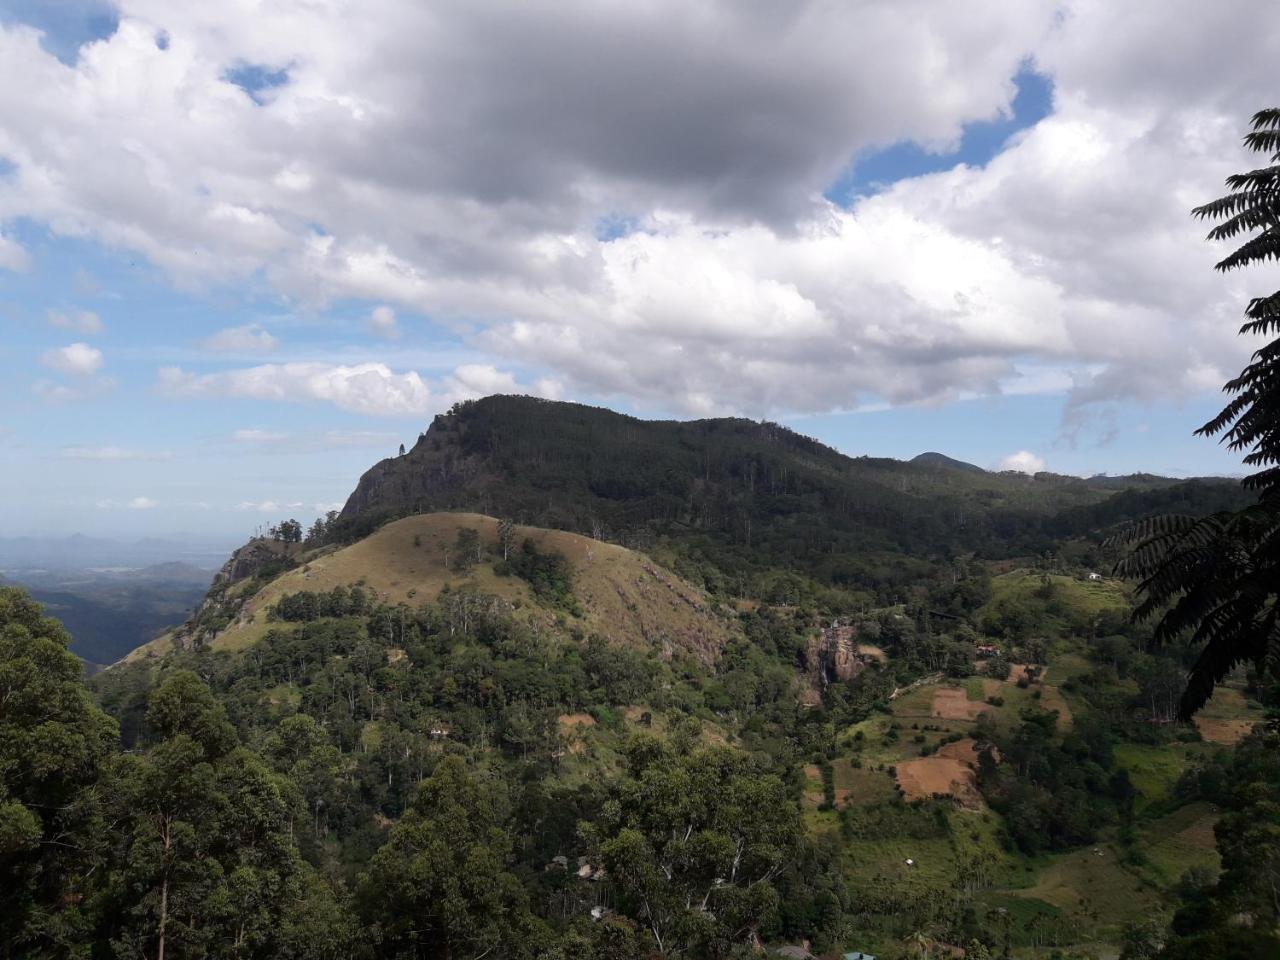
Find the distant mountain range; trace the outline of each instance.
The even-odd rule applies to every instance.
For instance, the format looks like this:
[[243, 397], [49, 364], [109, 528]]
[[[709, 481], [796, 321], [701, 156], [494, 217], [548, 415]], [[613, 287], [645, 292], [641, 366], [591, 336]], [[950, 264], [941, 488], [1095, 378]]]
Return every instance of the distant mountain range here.
[[65, 537], [32, 537], [0, 538], [0, 570], [79, 570], [97, 568], [140, 568], [176, 562], [202, 570], [215, 570], [237, 544], [229, 540], [179, 536], [164, 538], [148, 538], [132, 541], [74, 535]]

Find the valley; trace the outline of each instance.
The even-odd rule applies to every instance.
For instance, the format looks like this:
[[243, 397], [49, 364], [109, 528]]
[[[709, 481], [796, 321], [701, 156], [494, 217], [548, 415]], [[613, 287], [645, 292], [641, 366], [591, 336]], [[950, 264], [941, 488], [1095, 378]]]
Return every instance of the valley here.
[[[560, 461], [499, 445], [514, 462], [434, 457], [491, 415], [481, 403], [437, 421], [412, 452], [367, 474], [344, 511], [297, 540], [257, 539], [234, 552], [193, 617], [134, 651], [92, 682], [96, 698], [119, 721], [126, 746], [155, 737], [151, 697], [168, 683], [199, 676], [243, 743], [263, 753], [308, 812], [296, 840], [301, 861], [360, 915], [365, 870], [417, 817], [425, 790], [453, 756], [495, 796], [509, 848], [502, 877], [524, 890], [525, 920], [593, 941], [610, 929], [639, 957], [649, 936], [699, 954], [727, 932], [714, 911], [681, 907], [673, 886], [743, 911], [749, 938], [766, 947], [807, 943], [816, 954], [854, 950], [905, 958], [923, 937], [935, 954], [1114, 958], [1143, 925], [1178, 910], [1188, 879], [1216, 876], [1223, 793], [1206, 772], [1231, 763], [1231, 749], [1265, 718], [1254, 675], [1234, 672], [1193, 725], [1170, 722], [1181, 681], [1176, 653], [1151, 644], [1149, 628], [1132, 622], [1133, 584], [1112, 577], [1107, 530], [1169, 502], [1209, 505], [1237, 496], [1223, 484], [1138, 478], [1134, 486], [1045, 479], [1033, 499], [1022, 495], [1027, 481], [936, 460], [865, 468], [788, 434], [734, 423], [723, 429], [694, 425], [696, 482], [669, 466], [671, 501], [656, 508], [648, 489], [601, 481], [600, 443]], [[721, 843], [759, 850], [758, 878], [722, 887], [713, 847]], [[582, 408], [527, 400], [551, 437], [574, 431]], [[767, 822], [756, 807], [723, 821], [738, 791], [774, 790]], [[706, 864], [666, 845], [679, 822], [709, 845]], [[899, 550], [886, 539], [899, 521], [939, 538]], [[514, 522], [506, 509], [540, 521], [596, 527], [579, 531]], [[671, 855], [671, 878], [645, 878], [643, 867]], [[737, 899], [767, 881], [772, 906]], [[659, 464], [666, 440], [655, 430], [645, 460]], [[648, 793], [667, 776], [683, 784], [671, 795]], [[676, 895], [661, 918], [644, 899]], [[407, 488], [422, 513], [386, 498]], [[558, 862], [584, 864], [577, 879], [555, 873]], [[852, 505], [833, 520], [825, 510], [842, 495]], [[725, 764], [723, 774], [701, 783], [694, 771]], [[422, 468], [422, 480], [390, 478]], [[285, 729], [304, 739], [285, 749]]]

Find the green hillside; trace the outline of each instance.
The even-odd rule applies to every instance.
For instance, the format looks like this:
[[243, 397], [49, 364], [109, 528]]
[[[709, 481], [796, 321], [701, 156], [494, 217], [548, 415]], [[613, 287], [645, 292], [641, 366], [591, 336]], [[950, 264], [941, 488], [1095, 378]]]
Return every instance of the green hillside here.
[[[438, 419], [410, 452], [366, 472], [343, 512], [303, 533], [292, 521], [234, 552], [189, 620], [92, 679], [92, 708], [68, 672], [56, 703], [80, 704], [105, 738], [76, 779], [76, 874], [41, 904], [96, 944], [155, 943], [158, 904], [172, 902], [180, 954], [282, 956], [644, 960], [657, 956], [732, 960], [785, 945], [827, 956], [860, 949], [887, 960], [924, 956], [1117, 958], [1123, 946], [1212, 914], [1220, 927], [1244, 899], [1265, 914], [1249, 859], [1275, 839], [1255, 832], [1280, 781], [1261, 722], [1277, 694], [1248, 672], [1232, 673], [1195, 725], [1172, 722], [1193, 651], [1132, 622], [1132, 585], [1110, 577], [1102, 538], [1113, 525], [1158, 509], [1204, 510], [1239, 496], [1223, 483], [993, 474], [927, 457], [918, 463], [848, 458], [777, 426], [737, 420], [652, 424], [577, 405], [491, 397]], [[19, 628], [0, 628], [0, 676], [64, 676], [24, 660], [29, 648], [56, 661], [59, 633], [49, 620], [34, 628], [23, 598], [0, 591]], [[165, 823], [177, 824], [180, 858], [156, 844]], [[21, 849], [31, 871], [46, 870], [39, 848]], [[53, 631], [32, 649], [5, 639]], [[86, 743], [83, 730], [56, 742]]]
[[[342, 536], [355, 539], [385, 518], [440, 510], [467, 510], [600, 537], [647, 550], [664, 547], [679, 555], [682, 573], [712, 587], [722, 580], [731, 592], [770, 600], [782, 589], [766, 572], [779, 567], [805, 573], [824, 586], [876, 592], [884, 599], [927, 574], [916, 561], [969, 554], [991, 559], [1043, 554], [1065, 538], [1090, 536], [1115, 523], [1178, 506], [1199, 514], [1240, 499], [1238, 485], [1224, 481], [1175, 481], [1147, 476], [1091, 479], [954, 469], [926, 458], [922, 463], [846, 456], [781, 426], [744, 420], [644, 421], [599, 408], [513, 396], [496, 396], [461, 404], [437, 419], [404, 456], [381, 461], [362, 477], [341, 513]], [[1119, 509], [1106, 508], [1122, 492], [1125, 497]]]
[[[354, 545], [296, 551], [286, 568], [264, 581], [256, 577], [227, 585], [203, 617], [131, 653], [131, 660], [172, 650], [176, 636], [198, 636], [200, 644], [214, 650], [240, 650], [260, 640], [269, 630], [295, 631], [299, 625], [273, 618], [281, 597], [305, 592], [322, 594], [359, 585], [375, 603], [413, 606], [440, 601], [442, 595], [491, 598], [509, 608], [517, 619], [542, 629], [555, 629], [599, 636], [610, 642], [671, 652], [677, 649], [710, 664], [737, 630], [737, 623], [716, 610], [706, 596], [644, 556], [619, 546], [560, 531], [514, 526], [509, 532], [509, 552], [517, 554], [529, 543], [538, 554], [563, 557], [574, 588], [572, 609], [560, 608], [504, 564], [498, 520], [476, 514], [450, 513], [409, 517], [387, 524]], [[458, 542], [471, 530], [477, 535], [473, 555], [464, 556]]]

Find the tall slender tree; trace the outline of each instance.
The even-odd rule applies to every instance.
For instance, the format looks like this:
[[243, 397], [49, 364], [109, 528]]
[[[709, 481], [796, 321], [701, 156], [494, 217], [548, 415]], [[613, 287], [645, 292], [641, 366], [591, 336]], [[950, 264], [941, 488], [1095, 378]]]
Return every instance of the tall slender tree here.
[[[1242, 484], [1259, 497], [1257, 503], [1239, 511], [1217, 513], [1206, 517], [1162, 516], [1137, 524], [1119, 538], [1129, 549], [1117, 569], [1139, 580], [1142, 600], [1135, 614], [1140, 619], [1157, 618], [1156, 639], [1167, 642], [1188, 634], [1200, 653], [1189, 674], [1178, 712], [1186, 720], [1210, 698], [1216, 685], [1240, 663], [1251, 662], [1272, 680], [1280, 679], [1280, 625], [1277, 598], [1280, 587], [1280, 291], [1250, 300], [1241, 334], [1272, 338], [1253, 353], [1250, 363], [1223, 388], [1232, 397], [1221, 412], [1197, 431], [1200, 436], [1219, 436], [1231, 450], [1243, 453], [1245, 464], [1257, 468]], [[1220, 273], [1280, 260], [1280, 107], [1257, 112], [1244, 139], [1247, 148], [1267, 156], [1270, 164], [1227, 178], [1228, 194], [1193, 210], [1194, 217], [1217, 222], [1207, 237], [1215, 241], [1247, 239], [1215, 266]]]

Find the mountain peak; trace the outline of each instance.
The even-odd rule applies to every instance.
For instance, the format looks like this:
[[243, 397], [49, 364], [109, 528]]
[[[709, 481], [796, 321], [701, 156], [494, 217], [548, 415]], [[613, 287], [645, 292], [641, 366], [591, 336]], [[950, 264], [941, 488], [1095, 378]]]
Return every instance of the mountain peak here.
[[988, 472], [976, 465], [956, 459], [935, 451], [929, 451], [920, 454], [911, 459], [911, 463], [923, 466], [928, 466], [982, 473]]

